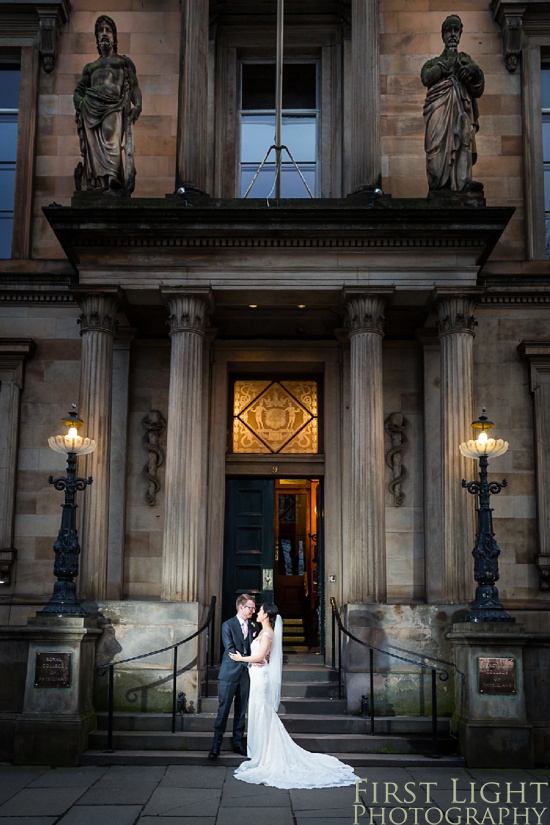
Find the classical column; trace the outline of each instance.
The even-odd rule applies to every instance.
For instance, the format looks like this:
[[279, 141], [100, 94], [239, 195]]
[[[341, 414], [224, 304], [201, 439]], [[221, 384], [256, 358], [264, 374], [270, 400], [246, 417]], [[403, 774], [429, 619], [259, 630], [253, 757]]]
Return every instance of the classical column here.
[[80, 530], [82, 553], [79, 580], [79, 593], [81, 598], [92, 600], [101, 600], [106, 598], [109, 509], [113, 355], [113, 341], [116, 329], [118, 298], [115, 293], [83, 293], [76, 296], [82, 311], [79, 321], [82, 339], [82, 363], [79, 413], [86, 423], [83, 434], [97, 441], [97, 449], [79, 462], [79, 476], [93, 476], [93, 484], [88, 488], [86, 497], [80, 503], [82, 514]]
[[537, 507], [538, 549], [535, 559], [540, 578], [540, 589], [544, 591], [550, 590], [550, 341], [523, 341], [518, 348], [520, 353], [530, 364], [530, 388], [533, 395], [534, 411], [535, 455]]
[[128, 428], [131, 346], [136, 334], [136, 329], [128, 327], [118, 328], [113, 345], [113, 379], [110, 465], [109, 469], [110, 477], [109, 526], [106, 599], [119, 601], [122, 597], [126, 516], [126, 496], [128, 472]]
[[459, 453], [458, 444], [471, 437], [471, 424], [474, 418], [473, 377], [473, 349], [475, 321], [473, 314], [476, 304], [476, 298], [451, 291], [438, 290], [436, 296], [439, 336], [441, 344], [441, 428], [442, 495], [441, 508], [443, 521], [442, 530], [442, 549], [440, 561], [442, 565], [443, 601], [447, 603], [464, 603], [470, 599], [473, 593], [471, 552], [475, 537], [474, 507], [461, 485], [461, 479], [471, 477], [473, 464]]
[[208, 126], [208, 51], [209, 29], [209, 0], [181, 0], [181, 38], [177, 158], [176, 179], [176, 186], [184, 185], [188, 189], [206, 191], [207, 178]]
[[171, 601], [198, 601], [198, 577], [201, 525], [202, 433], [202, 405], [204, 328], [208, 305], [207, 290], [202, 293], [195, 292], [184, 294], [167, 293], [169, 316], [168, 322], [171, 340], [171, 354], [167, 433], [167, 451], [165, 481], [165, 518], [161, 598]]
[[383, 315], [386, 297], [379, 293], [346, 291], [345, 299], [349, 318], [350, 360], [350, 439], [349, 448], [351, 468], [351, 518], [350, 533], [351, 601], [358, 603], [384, 602], [386, 598], [386, 568], [384, 490], [384, 436], [382, 362]]
[[442, 468], [439, 446], [441, 442], [441, 426], [440, 367], [441, 359], [439, 339], [436, 328], [422, 328], [416, 334], [423, 347], [423, 419], [424, 493], [424, 504], [425, 598], [428, 603], [443, 602], [443, 567], [441, 561], [442, 533], [444, 518], [441, 508]]
[[16, 339], [0, 338], [0, 420], [2, 424], [0, 431], [0, 513], [0, 560], [3, 552], [12, 553], [13, 546], [17, 456], [19, 448], [20, 416], [20, 400], [23, 383], [25, 361], [35, 353], [36, 345], [32, 339]]
[[352, 120], [351, 139], [352, 159], [351, 192], [363, 189], [372, 190], [380, 185], [381, 172], [380, 121], [380, 56], [379, 52], [380, 20], [379, 0], [352, 0], [352, 107], [351, 116]]

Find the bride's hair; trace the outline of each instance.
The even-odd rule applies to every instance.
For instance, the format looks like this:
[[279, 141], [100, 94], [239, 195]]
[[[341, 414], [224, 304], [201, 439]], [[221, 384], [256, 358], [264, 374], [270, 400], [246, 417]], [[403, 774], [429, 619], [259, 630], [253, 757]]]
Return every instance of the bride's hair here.
[[278, 608], [275, 604], [271, 603], [266, 603], [262, 605], [263, 612], [268, 616], [270, 621], [271, 627], [274, 628], [277, 615], [279, 614]]

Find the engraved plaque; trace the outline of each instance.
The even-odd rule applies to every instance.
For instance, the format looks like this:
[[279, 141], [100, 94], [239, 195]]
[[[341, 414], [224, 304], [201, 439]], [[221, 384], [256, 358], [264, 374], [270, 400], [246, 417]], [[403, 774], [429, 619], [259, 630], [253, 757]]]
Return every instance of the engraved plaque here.
[[479, 671], [479, 690], [481, 694], [492, 695], [516, 694], [517, 690], [516, 681], [516, 661], [514, 658], [478, 657]]
[[35, 687], [42, 688], [66, 688], [71, 687], [71, 652], [54, 652], [52, 653], [37, 653], [35, 665]]

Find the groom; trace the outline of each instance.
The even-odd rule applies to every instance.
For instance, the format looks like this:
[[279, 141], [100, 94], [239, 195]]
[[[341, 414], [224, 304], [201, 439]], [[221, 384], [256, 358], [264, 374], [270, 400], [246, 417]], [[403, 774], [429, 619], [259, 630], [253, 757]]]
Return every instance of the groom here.
[[247, 594], [241, 594], [236, 601], [237, 614], [222, 624], [222, 639], [224, 651], [219, 673], [219, 705], [217, 717], [214, 726], [214, 736], [211, 749], [208, 755], [209, 760], [215, 760], [219, 755], [233, 698], [235, 700], [234, 711], [232, 748], [235, 753], [246, 756], [247, 752], [243, 742], [245, 718], [250, 686], [248, 668], [248, 664], [234, 661], [227, 654], [238, 651], [243, 655], [250, 655], [250, 644], [258, 631], [249, 620], [255, 612], [256, 606], [253, 598]]

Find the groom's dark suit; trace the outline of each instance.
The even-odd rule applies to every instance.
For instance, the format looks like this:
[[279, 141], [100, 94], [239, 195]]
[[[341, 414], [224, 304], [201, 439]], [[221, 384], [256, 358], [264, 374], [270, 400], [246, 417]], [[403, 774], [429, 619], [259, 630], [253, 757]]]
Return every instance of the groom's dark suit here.
[[250, 643], [257, 634], [257, 628], [248, 623], [248, 637], [244, 639], [242, 628], [238, 617], [235, 616], [222, 624], [222, 640], [224, 651], [219, 673], [219, 705], [217, 717], [214, 726], [214, 737], [211, 749], [219, 751], [225, 731], [230, 710], [233, 699], [235, 699], [233, 729], [233, 748], [241, 748], [243, 744], [246, 711], [250, 686], [248, 668], [248, 663], [236, 662], [229, 657], [229, 653], [239, 652], [245, 656], [250, 655]]

